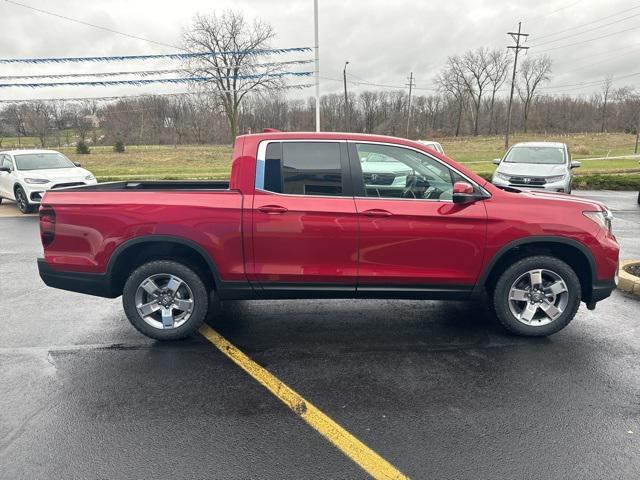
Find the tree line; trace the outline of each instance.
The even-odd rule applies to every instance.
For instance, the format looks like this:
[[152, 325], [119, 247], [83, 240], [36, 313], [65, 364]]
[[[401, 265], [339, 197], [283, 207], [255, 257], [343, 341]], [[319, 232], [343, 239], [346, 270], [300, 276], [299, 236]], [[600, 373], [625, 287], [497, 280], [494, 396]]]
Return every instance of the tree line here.
[[[95, 144], [114, 144], [118, 139], [127, 144], [208, 144], [231, 143], [232, 135], [226, 115], [217, 108], [215, 100], [205, 93], [185, 96], [151, 96], [123, 99], [101, 105], [95, 102], [28, 102], [0, 107], [0, 149], [6, 137], [12, 137], [11, 146], [21, 143], [21, 137], [36, 137], [40, 146], [61, 146], [74, 144], [78, 139]], [[539, 94], [527, 102], [518, 98], [514, 101], [512, 127], [515, 132], [555, 133], [622, 131], [635, 133], [640, 119], [640, 95], [632, 87], [604, 90], [587, 98]], [[486, 135], [503, 134], [506, 123], [507, 99], [503, 97], [493, 98], [490, 93], [480, 101], [469, 98], [461, 105], [458, 98], [441, 92], [425, 95], [415, 95], [411, 103], [409, 137], [415, 139], [478, 134]], [[372, 90], [349, 94], [349, 109], [345, 110], [344, 95], [336, 93], [321, 96], [321, 124], [324, 131], [343, 131], [345, 127], [345, 111], [349, 112], [350, 131], [400, 136], [406, 135], [408, 95], [404, 90]], [[281, 93], [273, 96], [253, 95], [245, 99], [238, 112], [239, 133], [256, 132], [268, 127], [288, 131], [313, 131], [315, 127], [315, 102], [311, 99], [291, 99]]]

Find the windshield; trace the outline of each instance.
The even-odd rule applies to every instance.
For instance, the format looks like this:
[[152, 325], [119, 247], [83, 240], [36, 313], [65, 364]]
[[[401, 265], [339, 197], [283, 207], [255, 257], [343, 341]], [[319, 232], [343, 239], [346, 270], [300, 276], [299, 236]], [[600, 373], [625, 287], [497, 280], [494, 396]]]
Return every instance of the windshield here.
[[30, 170], [59, 169], [60, 168], [74, 168], [75, 164], [62, 154], [52, 152], [50, 153], [18, 154], [14, 156], [17, 169], [25, 171]]
[[505, 157], [504, 162], [511, 163], [545, 164], [565, 164], [564, 149], [560, 147], [537, 147], [527, 146], [525, 147], [513, 147]]

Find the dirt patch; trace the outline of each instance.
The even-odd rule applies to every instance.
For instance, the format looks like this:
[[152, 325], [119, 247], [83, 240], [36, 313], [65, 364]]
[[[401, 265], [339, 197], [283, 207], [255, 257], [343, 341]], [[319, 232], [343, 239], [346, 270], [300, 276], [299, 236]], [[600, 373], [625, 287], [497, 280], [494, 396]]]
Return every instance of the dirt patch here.
[[632, 264], [624, 267], [624, 270], [628, 273], [636, 277], [640, 278], [640, 264]]

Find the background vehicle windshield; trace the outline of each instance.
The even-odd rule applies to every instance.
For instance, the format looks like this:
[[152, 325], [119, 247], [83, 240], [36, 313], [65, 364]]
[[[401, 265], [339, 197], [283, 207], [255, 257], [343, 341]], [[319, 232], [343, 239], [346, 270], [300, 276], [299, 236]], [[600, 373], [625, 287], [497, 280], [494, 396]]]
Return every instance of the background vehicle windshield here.
[[510, 150], [504, 161], [508, 163], [519, 163], [542, 164], [565, 164], [564, 149], [559, 147], [528, 147], [515, 147]]
[[16, 155], [14, 156], [16, 164], [17, 170], [40, 170], [47, 169], [70, 168], [74, 168], [75, 166], [68, 158], [61, 154], [51, 152], [53, 153], [24, 154]]

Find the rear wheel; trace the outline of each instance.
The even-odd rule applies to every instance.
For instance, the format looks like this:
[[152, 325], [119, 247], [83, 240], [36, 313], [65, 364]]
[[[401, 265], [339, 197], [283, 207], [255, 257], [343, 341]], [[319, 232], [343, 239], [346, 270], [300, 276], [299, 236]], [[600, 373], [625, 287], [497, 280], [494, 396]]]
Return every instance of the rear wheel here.
[[36, 207], [29, 203], [26, 194], [21, 186], [17, 186], [15, 192], [16, 203], [20, 211], [24, 214], [32, 213]]
[[200, 276], [187, 266], [178, 262], [161, 260], [149, 262], [137, 268], [128, 278], [123, 291], [123, 305], [128, 318], [135, 328], [145, 335], [158, 340], [176, 340], [192, 335], [203, 323], [207, 313], [209, 298], [206, 288]]
[[571, 267], [558, 258], [547, 256], [532, 256], [521, 260], [506, 269], [497, 281], [493, 295], [494, 310], [499, 321], [508, 330], [519, 335], [534, 336], [546, 336], [557, 332], [569, 324], [577, 312], [581, 297], [581, 288], [579, 279]]

